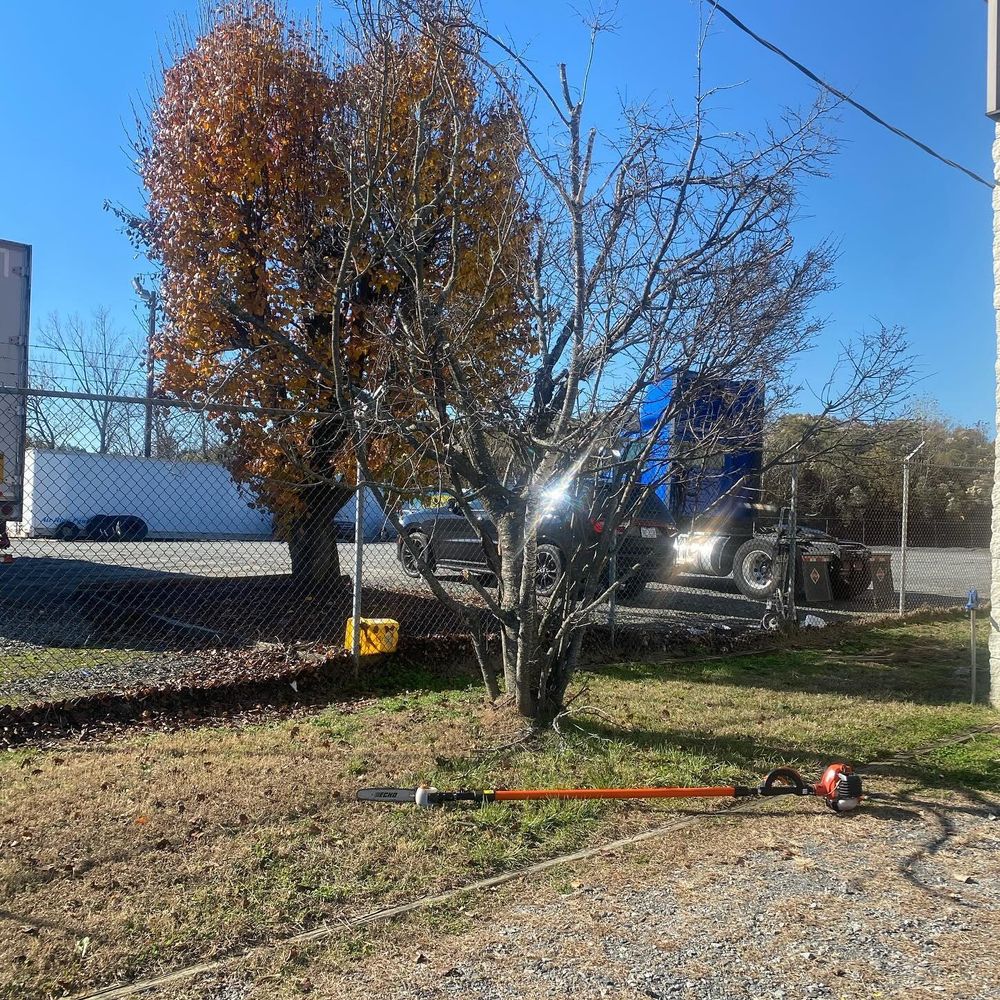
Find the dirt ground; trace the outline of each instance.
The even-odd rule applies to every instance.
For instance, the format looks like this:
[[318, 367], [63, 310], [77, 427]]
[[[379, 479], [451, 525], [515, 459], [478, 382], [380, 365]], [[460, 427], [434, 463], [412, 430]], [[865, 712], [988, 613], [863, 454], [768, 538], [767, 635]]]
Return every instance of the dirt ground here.
[[358, 934], [346, 931], [313, 948], [264, 950], [213, 975], [158, 992], [172, 1000], [253, 1000], [305, 996], [327, 1000], [466, 997], [483, 998], [667, 998], [803, 997], [986, 1000], [1000, 988], [1000, 801], [925, 790], [873, 776], [869, 784], [875, 796], [855, 815], [835, 816], [810, 801], [778, 800], [745, 812], [712, 817], [643, 844], [511, 883], [500, 890]]

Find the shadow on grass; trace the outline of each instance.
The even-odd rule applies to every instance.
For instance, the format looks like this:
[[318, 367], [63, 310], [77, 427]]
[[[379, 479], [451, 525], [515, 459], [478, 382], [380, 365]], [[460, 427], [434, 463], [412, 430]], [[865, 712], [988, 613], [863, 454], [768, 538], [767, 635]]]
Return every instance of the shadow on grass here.
[[[830, 636], [830, 648], [802, 648], [699, 660], [669, 660], [611, 663], [590, 669], [604, 676], [626, 681], [657, 680], [665, 679], [812, 694], [845, 695], [879, 701], [895, 701], [945, 705], [967, 699], [968, 668], [962, 657], [967, 655], [951, 635], [939, 638], [894, 636], [883, 631], [864, 636]], [[979, 702], [988, 701], [988, 664], [979, 664]]]
[[377, 698], [463, 691], [482, 682], [471, 655], [456, 663], [454, 643], [444, 649], [437, 639], [409, 639], [396, 657], [371, 657], [356, 676], [350, 656], [343, 654], [319, 663], [286, 664], [282, 663], [240, 664], [226, 672], [222, 663], [214, 664], [215, 676], [207, 679], [193, 675], [167, 686], [105, 690], [82, 696], [13, 706], [0, 704], [0, 749], [7, 749], [38, 740], [62, 738], [68, 735], [95, 737], [137, 723], [148, 728], [176, 728], [178, 722], [191, 726], [236, 720], [259, 721], [293, 712], [321, 709], [333, 703], [351, 704]]
[[961, 790], [981, 803], [985, 811], [996, 810], [997, 804], [985, 799], [984, 794], [1000, 794], [1000, 729], [982, 731], [960, 742], [911, 751], [887, 745], [869, 752], [869, 760], [879, 762], [867, 767], [865, 760], [852, 759], [848, 746], [839, 754], [829, 749], [783, 741], [714, 735], [696, 731], [666, 728], [662, 730], [642, 729], [620, 729], [607, 724], [588, 721], [585, 730], [591, 736], [636, 751], [654, 751], [660, 748], [683, 748], [684, 752], [715, 761], [726, 770], [744, 776], [758, 775], [762, 779], [766, 770], [779, 764], [799, 768], [807, 781], [826, 764], [839, 760], [855, 765], [863, 776], [883, 777], [911, 783], [915, 790]]

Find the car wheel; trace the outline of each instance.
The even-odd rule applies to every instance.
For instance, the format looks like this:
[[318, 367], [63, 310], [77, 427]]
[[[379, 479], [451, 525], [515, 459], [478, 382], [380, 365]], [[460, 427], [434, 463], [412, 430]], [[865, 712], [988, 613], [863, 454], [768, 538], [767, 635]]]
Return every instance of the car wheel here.
[[537, 545], [536, 552], [536, 571], [535, 575], [536, 591], [540, 596], [546, 597], [554, 593], [563, 575], [563, 555], [557, 546], [547, 543]]
[[60, 540], [68, 542], [74, 540], [79, 536], [80, 532], [79, 526], [70, 521], [59, 523], [55, 530], [55, 537]]
[[742, 594], [750, 598], [765, 599], [769, 597], [778, 589], [780, 582], [775, 571], [774, 547], [772, 543], [762, 538], [753, 538], [742, 544], [735, 553], [733, 567], [734, 582]]
[[412, 531], [405, 537], [411, 542], [408, 546], [406, 539], [401, 539], [399, 545], [399, 559], [404, 573], [413, 578], [420, 578], [422, 574], [419, 564], [418, 556], [426, 559], [432, 572], [434, 567], [430, 555], [430, 541], [427, 535], [419, 531]]

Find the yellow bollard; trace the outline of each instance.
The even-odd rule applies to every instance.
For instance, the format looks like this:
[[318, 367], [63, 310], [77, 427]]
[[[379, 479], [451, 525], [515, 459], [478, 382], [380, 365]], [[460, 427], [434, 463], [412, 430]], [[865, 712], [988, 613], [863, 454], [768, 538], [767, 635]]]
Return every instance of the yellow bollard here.
[[[395, 620], [386, 618], [378, 619], [360, 618], [360, 632], [359, 655], [367, 655], [393, 653], [397, 647], [399, 635], [399, 622]], [[349, 651], [353, 649], [354, 632], [353, 627], [353, 618], [348, 618], [346, 623], [345, 636], [345, 648]]]

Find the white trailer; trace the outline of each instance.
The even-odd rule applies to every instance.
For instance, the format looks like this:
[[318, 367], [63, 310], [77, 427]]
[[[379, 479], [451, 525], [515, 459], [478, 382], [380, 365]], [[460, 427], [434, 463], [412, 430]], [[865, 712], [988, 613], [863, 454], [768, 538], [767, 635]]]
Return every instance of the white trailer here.
[[172, 539], [261, 539], [272, 536], [272, 513], [253, 507], [253, 498], [236, 483], [223, 465], [197, 461], [177, 461], [131, 456], [105, 455], [28, 448], [25, 452], [23, 514], [19, 521], [8, 526], [13, 537], [58, 537], [60, 526], [73, 523], [82, 532], [90, 519], [100, 515], [137, 517], [145, 523], [149, 538]]
[[[31, 246], [0, 239], [0, 387], [21, 390], [27, 388], [27, 365], [31, 264]], [[18, 520], [21, 516], [26, 410], [26, 399], [22, 394], [0, 394], [0, 535], [4, 520]]]

